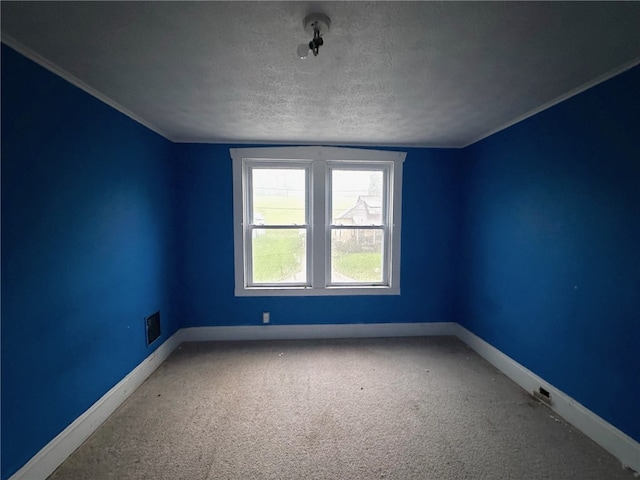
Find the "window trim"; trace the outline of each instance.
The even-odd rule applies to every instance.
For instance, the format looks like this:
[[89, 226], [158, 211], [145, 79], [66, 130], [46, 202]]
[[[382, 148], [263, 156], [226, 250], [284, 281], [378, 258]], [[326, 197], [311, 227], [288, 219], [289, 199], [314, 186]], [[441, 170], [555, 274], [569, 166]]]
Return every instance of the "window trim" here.
[[[400, 260], [402, 193], [402, 168], [406, 152], [349, 148], [313, 146], [301, 147], [231, 148], [233, 179], [233, 211], [235, 296], [316, 296], [339, 295], [400, 295]], [[310, 250], [308, 257], [307, 278], [311, 286], [248, 286], [245, 281], [246, 275], [244, 225], [248, 207], [244, 201], [244, 193], [248, 187], [244, 172], [245, 160], [252, 163], [278, 163], [292, 161], [293, 165], [310, 164], [309, 196], [310, 200], [309, 208], [310, 236], [307, 240]], [[388, 222], [389, 229], [387, 251], [389, 256], [388, 269], [388, 285], [330, 285], [329, 257], [330, 247], [328, 241], [331, 230], [331, 221], [327, 198], [330, 193], [329, 165], [356, 166], [361, 163], [364, 170], [373, 163], [387, 163], [389, 171], [388, 189], [385, 208], [391, 210]]]

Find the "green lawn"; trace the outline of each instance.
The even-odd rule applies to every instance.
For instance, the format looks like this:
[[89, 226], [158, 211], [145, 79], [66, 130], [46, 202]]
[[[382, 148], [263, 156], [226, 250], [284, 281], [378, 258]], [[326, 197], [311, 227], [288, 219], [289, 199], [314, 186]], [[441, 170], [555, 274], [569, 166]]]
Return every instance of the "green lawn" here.
[[271, 230], [253, 240], [253, 278], [256, 283], [270, 283], [282, 281], [291, 277], [296, 273], [300, 271], [301, 263], [305, 256], [303, 239], [299, 235], [299, 230]]
[[381, 256], [379, 252], [366, 252], [362, 253], [345, 253], [334, 255], [333, 262], [333, 266], [336, 272], [358, 281], [370, 281], [375, 282], [381, 280]]
[[[304, 223], [304, 201], [300, 198], [292, 197], [270, 196], [261, 196], [254, 199], [255, 209], [263, 215], [266, 224], [287, 224], [293, 222], [300, 224]], [[343, 199], [341, 204], [334, 205], [334, 212], [338, 215], [354, 205], [356, 200], [356, 196], [352, 199]]]
[[[264, 234], [256, 236], [253, 240], [253, 281], [257, 283], [270, 283], [279, 282], [290, 278], [301, 270], [301, 263], [306, 255], [304, 238], [299, 235], [299, 229], [294, 230], [265, 230]], [[301, 224], [305, 223], [304, 214], [304, 202], [302, 198], [278, 196], [259, 196], [254, 199], [255, 210], [263, 216], [265, 225], [278, 225], [294, 223]], [[378, 276], [374, 269], [380, 267], [379, 254], [363, 253], [365, 254], [351, 254], [341, 259], [339, 268], [340, 272], [354, 279], [367, 281]], [[344, 211], [355, 203], [355, 198], [342, 205], [336, 205], [334, 210]]]
[[303, 224], [305, 220], [304, 217], [304, 203], [303, 199], [294, 197], [270, 196], [261, 196], [254, 199], [255, 210], [262, 214], [265, 220], [265, 224], [287, 224], [292, 223]]

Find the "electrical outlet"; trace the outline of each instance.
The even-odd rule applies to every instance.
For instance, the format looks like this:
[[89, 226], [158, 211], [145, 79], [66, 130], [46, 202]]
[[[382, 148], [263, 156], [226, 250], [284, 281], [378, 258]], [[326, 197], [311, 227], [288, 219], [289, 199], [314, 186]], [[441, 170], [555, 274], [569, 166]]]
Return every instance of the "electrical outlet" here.
[[262, 314], [262, 318], [263, 324], [268, 324], [270, 321], [270, 312], [263, 312]]
[[535, 398], [544, 404], [548, 406], [552, 405], [551, 395], [549, 391], [542, 387], [540, 387], [538, 391], [533, 391], [533, 397]]

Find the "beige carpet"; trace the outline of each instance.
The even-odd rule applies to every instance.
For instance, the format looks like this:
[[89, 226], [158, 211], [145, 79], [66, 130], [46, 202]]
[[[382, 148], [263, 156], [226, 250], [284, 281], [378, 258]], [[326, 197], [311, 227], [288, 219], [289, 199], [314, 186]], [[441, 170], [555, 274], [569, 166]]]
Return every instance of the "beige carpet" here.
[[147, 479], [160, 480], [267, 479], [426, 479], [443, 480], [476, 479], [576, 479], [611, 480], [636, 478], [612, 456], [532, 398], [454, 337], [213, 343], [185, 343], [147, 380], [49, 479]]

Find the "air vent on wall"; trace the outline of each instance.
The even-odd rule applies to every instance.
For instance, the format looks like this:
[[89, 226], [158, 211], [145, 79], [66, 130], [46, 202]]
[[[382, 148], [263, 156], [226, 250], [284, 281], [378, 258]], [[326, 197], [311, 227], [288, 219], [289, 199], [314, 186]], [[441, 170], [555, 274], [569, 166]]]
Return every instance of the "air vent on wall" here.
[[146, 327], [147, 345], [151, 344], [161, 335], [160, 328], [160, 315], [159, 311], [145, 318]]

